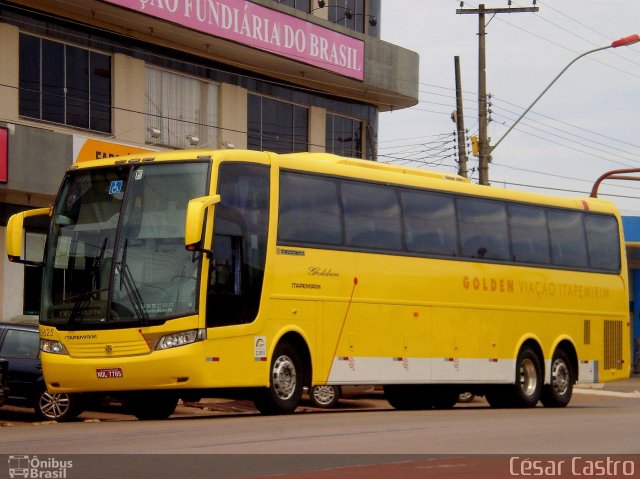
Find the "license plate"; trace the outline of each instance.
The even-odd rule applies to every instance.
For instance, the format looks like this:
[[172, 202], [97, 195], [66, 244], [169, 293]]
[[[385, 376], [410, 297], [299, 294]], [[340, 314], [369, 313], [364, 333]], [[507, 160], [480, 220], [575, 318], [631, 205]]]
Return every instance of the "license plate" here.
[[121, 368], [109, 368], [107, 369], [96, 369], [96, 374], [97, 378], [102, 379], [121, 378], [123, 377], [123, 373]]

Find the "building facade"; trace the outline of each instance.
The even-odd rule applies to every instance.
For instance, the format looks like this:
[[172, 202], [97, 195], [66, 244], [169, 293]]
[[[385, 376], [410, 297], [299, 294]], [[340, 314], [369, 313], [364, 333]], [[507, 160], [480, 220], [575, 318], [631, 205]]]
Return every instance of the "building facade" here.
[[[412, 106], [418, 102], [418, 54], [380, 40], [380, 0], [28, 0], [0, 1], [0, 239], [0, 292], [1, 318], [6, 320], [38, 312], [40, 289], [40, 269], [6, 262], [4, 230], [9, 216], [17, 211], [51, 205], [65, 170], [74, 162], [147, 150], [174, 148], [246, 148], [279, 152], [324, 151], [376, 161], [376, 138], [379, 112]], [[44, 245], [46, 224], [32, 223], [25, 234], [27, 258], [38, 260]]]

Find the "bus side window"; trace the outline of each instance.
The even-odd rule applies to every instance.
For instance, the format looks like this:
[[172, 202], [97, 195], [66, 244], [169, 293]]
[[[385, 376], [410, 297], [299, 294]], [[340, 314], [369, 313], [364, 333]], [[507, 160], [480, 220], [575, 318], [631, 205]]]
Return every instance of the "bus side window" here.
[[220, 165], [217, 191], [221, 198], [214, 211], [214, 234], [212, 248], [213, 254], [209, 265], [206, 313], [206, 323], [208, 327], [215, 327], [249, 323], [255, 320], [258, 314], [264, 276], [268, 227], [269, 223], [269, 198], [270, 170], [268, 166], [237, 162], [230, 162]]
[[214, 246], [209, 286], [211, 291], [218, 294], [222, 294], [241, 295], [241, 237], [216, 235], [214, 241]]

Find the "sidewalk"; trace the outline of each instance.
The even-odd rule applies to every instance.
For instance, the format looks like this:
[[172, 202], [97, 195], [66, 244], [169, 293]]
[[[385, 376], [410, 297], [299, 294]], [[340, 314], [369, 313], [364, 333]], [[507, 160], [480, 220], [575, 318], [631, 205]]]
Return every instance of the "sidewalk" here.
[[640, 374], [633, 374], [627, 379], [623, 380], [597, 384], [577, 384], [574, 391], [578, 393], [583, 392], [591, 391], [595, 392], [598, 391], [624, 394], [624, 396], [631, 397], [636, 397], [640, 398]]

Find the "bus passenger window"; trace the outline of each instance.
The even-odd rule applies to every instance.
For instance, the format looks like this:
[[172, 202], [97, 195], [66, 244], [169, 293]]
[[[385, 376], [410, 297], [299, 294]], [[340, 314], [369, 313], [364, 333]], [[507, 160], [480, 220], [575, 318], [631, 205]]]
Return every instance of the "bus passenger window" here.
[[580, 268], [588, 268], [588, 259], [585, 230], [583, 224], [582, 213], [578, 212], [557, 210], [550, 210], [547, 215], [551, 241], [551, 246], [553, 262], [557, 266], [562, 266]]
[[400, 206], [395, 190], [382, 186], [375, 185], [352, 181], [344, 181], [342, 185], [342, 201], [344, 216], [346, 239], [348, 246], [365, 249], [398, 251], [403, 249]]
[[342, 244], [342, 227], [337, 182], [333, 179], [288, 172], [281, 172], [280, 181], [280, 193], [278, 238], [279, 242], [288, 243], [338, 245]]
[[511, 257], [509, 249], [506, 208], [504, 203], [473, 198], [457, 198], [458, 221], [459, 223], [462, 257], [495, 260], [507, 260]]
[[406, 235], [406, 243], [408, 251], [423, 254], [428, 254], [454, 256], [458, 256], [458, 246], [455, 205], [454, 196], [430, 192], [416, 191], [401, 191], [404, 224]]
[[585, 224], [587, 236], [589, 259], [591, 268], [613, 272], [618, 272], [620, 269], [620, 242], [618, 224], [614, 216], [594, 215], [585, 216]]
[[551, 264], [551, 256], [547, 224], [545, 210], [538, 206], [520, 205], [508, 204], [509, 226], [512, 246], [513, 260], [520, 263], [547, 264]]

